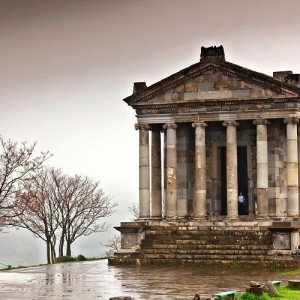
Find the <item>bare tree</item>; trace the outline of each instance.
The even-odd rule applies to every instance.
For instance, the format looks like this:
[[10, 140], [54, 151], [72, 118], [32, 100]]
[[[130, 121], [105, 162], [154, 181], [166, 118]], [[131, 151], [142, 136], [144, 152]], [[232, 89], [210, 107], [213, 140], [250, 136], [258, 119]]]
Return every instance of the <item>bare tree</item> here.
[[18, 209], [24, 213], [17, 213], [17, 223], [19, 227], [26, 228], [45, 241], [47, 245], [47, 260], [54, 263], [56, 259], [56, 241], [59, 241], [59, 256], [63, 256], [65, 250], [65, 256], [71, 256], [71, 245], [79, 236], [87, 236], [95, 232], [105, 231], [109, 226], [102, 219], [109, 216], [115, 211], [117, 204], [99, 188], [99, 184], [86, 177], [78, 176], [71, 177], [64, 174], [60, 170], [54, 169], [44, 169], [25, 186], [25, 192], [19, 194], [18, 197], [20, 199]]
[[60, 226], [61, 230], [61, 234], [65, 237], [66, 245], [66, 256], [71, 256], [71, 245], [79, 236], [87, 236], [95, 232], [101, 232], [107, 230], [108, 226], [106, 222], [100, 221], [105, 217], [112, 215], [116, 208], [117, 204], [112, 201], [111, 197], [105, 195], [104, 191], [99, 188], [99, 182], [93, 182], [90, 178], [79, 176], [75, 176], [73, 177], [68, 177], [66, 181], [66, 188], [61, 197], [60, 205], [61, 215], [64, 215], [64, 222], [62, 218]]
[[134, 221], [138, 219], [139, 217], [139, 210], [138, 206], [134, 201], [131, 206], [128, 207], [130, 214], [131, 212], [132, 218], [131, 220]]
[[41, 167], [45, 160], [52, 155], [48, 152], [41, 152], [38, 156], [34, 156], [33, 152], [35, 151], [36, 143], [29, 145], [25, 142], [19, 144], [10, 140], [6, 141], [0, 136], [0, 211], [0, 227], [11, 224], [12, 220], [16, 213], [20, 213], [20, 211], [15, 209], [17, 202], [16, 194], [21, 192], [25, 183], [30, 180]]
[[114, 253], [115, 252], [119, 250], [121, 246], [121, 237], [117, 235], [115, 235], [105, 243], [101, 243], [101, 245], [106, 247], [107, 250], [106, 251], [104, 254], [104, 256], [108, 257], [112, 257]]
[[[101, 243], [102, 246], [105, 246], [107, 250], [105, 251], [104, 256], [111, 257], [113, 256], [114, 252], [118, 251], [120, 249], [121, 245], [121, 238], [120, 236], [115, 234], [114, 236], [105, 243]], [[138, 219], [139, 217], [139, 211], [138, 204], [135, 202], [133, 202], [131, 206], [128, 207], [129, 211], [130, 212], [132, 216], [131, 220], [134, 221]]]
[[55, 248], [56, 242], [56, 232], [58, 229], [59, 224], [58, 219], [58, 208], [56, 200], [54, 196], [55, 192], [55, 188], [51, 171], [47, 170], [44, 170], [39, 172], [37, 176], [34, 177], [29, 181], [25, 183], [23, 192], [18, 194], [18, 205], [15, 209], [16, 213], [16, 223], [18, 227], [24, 228], [32, 232], [36, 236], [46, 242], [47, 252], [47, 263], [52, 263], [56, 261], [56, 252]]

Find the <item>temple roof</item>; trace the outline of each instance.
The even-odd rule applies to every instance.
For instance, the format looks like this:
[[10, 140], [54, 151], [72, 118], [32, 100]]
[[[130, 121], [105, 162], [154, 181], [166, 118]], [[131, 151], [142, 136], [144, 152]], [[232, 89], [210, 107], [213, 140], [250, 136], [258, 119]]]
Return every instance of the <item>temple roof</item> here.
[[175, 103], [177, 105], [181, 103], [185, 105], [206, 102], [227, 100], [241, 100], [245, 101], [253, 99], [292, 99], [299, 101], [300, 93], [299, 74], [294, 74], [290, 71], [279, 72], [275, 72], [273, 77], [248, 69], [225, 60], [225, 54], [222, 46], [216, 47], [201, 48], [201, 58], [199, 62], [194, 64], [171, 75], [148, 87], [145, 82], [135, 82], [132, 95], [123, 99], [126, 103], [134, 108], [151, 104], [160, 105]]

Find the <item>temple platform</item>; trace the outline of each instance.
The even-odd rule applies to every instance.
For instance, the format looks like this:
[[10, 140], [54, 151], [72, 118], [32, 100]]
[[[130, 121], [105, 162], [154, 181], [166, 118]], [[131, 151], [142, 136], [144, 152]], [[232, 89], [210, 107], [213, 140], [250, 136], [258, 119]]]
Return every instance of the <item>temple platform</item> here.
[[121, 250], [115, 253], [113, 258], [109, 260], [109, 264], [114, 265], [130, 264], [145, 265], [172, 265], [187, 264], [240, 266], [275, 267], [300, 267], [300, 262], [290, 256], [291, 248], [295, 247], [298, 241], [294, 240], [294, 236], [299, 236], [299, 229], [300, 225], [298, 221], [247, 220], [148, 220], [132, 222], [123, 222], [120, 227], [115, 228], [121, 232]]

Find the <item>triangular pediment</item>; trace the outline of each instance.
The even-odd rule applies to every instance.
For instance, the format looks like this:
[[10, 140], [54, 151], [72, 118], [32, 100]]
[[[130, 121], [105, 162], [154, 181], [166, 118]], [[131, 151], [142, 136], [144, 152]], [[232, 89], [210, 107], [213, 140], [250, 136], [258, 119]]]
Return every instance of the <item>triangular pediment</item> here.
[[168, 77], [148, 87], [145, 86], [142, 90], [138, 91], [131, 96], [124, 99], [129, 105], [135, 106], [151, 104], [163, 105], [164, 104], [196, 102], [203, 102], [217, 100], [245, 100], [271, 98], [292, 98], [300, 96], [300, 89], [294, 85], [285, 83], [274, 78], [239, 66], [225, 61], [208, 61], [206, 62], [200, 62]]

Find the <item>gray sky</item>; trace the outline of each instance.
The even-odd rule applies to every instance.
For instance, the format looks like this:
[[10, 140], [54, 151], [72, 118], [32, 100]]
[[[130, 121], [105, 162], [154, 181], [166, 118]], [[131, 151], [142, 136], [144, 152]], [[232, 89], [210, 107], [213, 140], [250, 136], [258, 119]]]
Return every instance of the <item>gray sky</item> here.
[[[226, 60], [269, 75], [274, 71], [291, 70], [295, 73], [300, 73], [300, 42], [299, 25], [300, 1], [296, 0], [183, 0], [0, 0], [0, 134], [15, 141], [37, 141], [39, 150], [48, 150], [55, 154], [48, 164], [58, 168], [71, 175], [81, 174], [100, 181], [101, 187], [120, 204], [117, 213], [110, 221], [114, 227], [129, 219], [128, 206], [138, 201], [138, 132], [134, 131], [135, 112], [121, 100], [131, 94], [134, 81], [146, 81], [148, 85], [199, 61], [201, 46], [224, 45]], [[0, 233], [0, 262], [12, 263], [11, 253], [17, 254], [24, 241], [26, 247], [22, 251], [22, 264], [33, 263], [38, 256], [40, 262], [45, 262], [45, 252], [38, 240], [26, 233], [13, 232], [4, 236]], [[74, 250], [75, 254], [82, 253], [89, 256], [96, 256], [100, 254], [99, 246], [100, 240], [108, 235], [102, 234], [79, 240]]]

